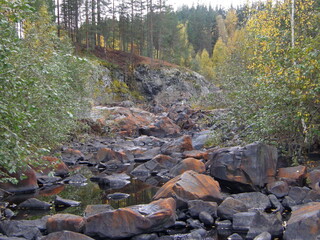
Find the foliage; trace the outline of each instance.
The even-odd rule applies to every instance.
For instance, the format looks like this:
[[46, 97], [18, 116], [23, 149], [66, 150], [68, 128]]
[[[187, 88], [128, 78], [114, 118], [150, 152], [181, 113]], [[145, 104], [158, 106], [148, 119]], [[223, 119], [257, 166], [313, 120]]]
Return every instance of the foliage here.
[[[16, 172], [22, 167], [31, 163], [36, 164], [37, 154], [45, 154], [54, 146], [67, 138], [69, 133], [75, 126], [75, 119], [84, 113], [85, 106], [83, 99], [88, 96], [86, 82], [91, 78], [93, 68], [88, 61], [74, 56], [72, 48], [67, 39], [59, 39], [45, 6], [40, 7], [38, 14], [34, 12], [26, 0], [16, 1], [2, 0], [0, 7], [1, 14], [0, 29], [2, 38], [0, 40], [0, 78], [1, 82], [0, 89], [0, 151], [1, 181], [12, 180], [10, 174]], [[24, 20], [24, 38], [19, 40], [15, 27], [15, 23]]]

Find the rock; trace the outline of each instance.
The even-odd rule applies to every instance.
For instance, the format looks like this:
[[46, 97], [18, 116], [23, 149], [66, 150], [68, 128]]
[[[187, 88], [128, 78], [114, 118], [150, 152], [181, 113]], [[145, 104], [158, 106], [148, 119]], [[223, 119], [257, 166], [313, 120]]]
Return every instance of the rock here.
[[316, 170], [312, 170], [308, 175], [309, 183], [310, 181], [309, 187], [310, 187], [315, 190], [318, 190], [320, 186], [319, 187], [320, 177], [320, 170], [318, 169], [314, 169]]
[[107, 204], [101, 204], [99, 205], [87, 205], [87, 206], [84, 212], [84, 216], [87, 217], [87, 218], [96, 214], [99, 214], [106, 211], [111, 211], [115, 209], [111, 206]]
[[253, 239], [260, 234], [264, 232], [268, 232], [274, 237], [281, 237], [283, 233], [282, 218], [280, 213], [272, 214], [263, 213], [258, 211], [257, 211], [250, 226], [249, 230], [247, 234], [246, 239]]
[[278, 170], [278, 174], [277, 176], [279, 180], [286, 181], [289, 185], [298, 186], [303, 186], [304, 181], [307, 175], [307, 168], [304, 166], [298, 166], [294, 167], [280, 168]]
[[241, 201], [245, 204], [248, 209], [254, 209], [263, 211], [271, 207], [271, 204], [269, 199], [268, 196], [265, 195], [259, 192], [248, 192], [250, 193], [245, 193], [235, 194], [231, 195], [233, 198]]
[[180, 229], [178, 228], [185, 229], [187, 226], [186, 222], [182, 221], [176, 221], [173, 226], [175, 228], [177, 228]]
[[199, 216], [199, 220], [206, 226], [212, 226], [214, 224], [214, 220], [212, 216], [212, 215], [205, 211], [201, 211], [203, 212], [200, 212]]
[[295, 186], [297, 187], [291, 187], [289, 191], [288, 195], [293, 201], [294, 199], [295, 204], [293, 205], [297, 205], [302, 204], [307, 195], [310, 190], [310, 189], [303, 187], [299, 187]]
[[284, 240], [296, 240], [315, 239], [320, 233], [320, 203], [316, 203], [312, 202], [314, 203], [309, 203], [301, 206], [293, 210], [290, 218], [287, 224], [286, 230], [284, 233]]
[[46, 224], [48, 233], [57, 232], [66, 230], [69, 231], [78, 232], [82, 232], [83, 230], [84, 225], [85, 221], [83, 217], [71, 214], [56, 214], [54, 215], [49, 217]]
[[37, 174], [37, 180], [39, 185], [43, 187], [44, 186], [46, 187], [54, 185], [59, 183], [62, 179], [61, 177], [52, 177], [50, 176]]
[[109, 148], [100, 148], [97, 153], [95, 157], [97, 163], [102, 162], [107, 162], [111, 160], [117, 160], [121, 162], [123, 162], [126, 158], [126, 157], [125, 153], [121, 152], [118, 152], [113, 150]]
[[229, 240], [243, 240], [243, 239], [239, 234], [235, 233], [231, 235], [226, 239]]
[[158, 155], [160, 154], [160, 147], [157, 147], [150, 149], [140, 154], [134, 156], [134, 161], [137, 162], [144, 162], [148, 161], [152, 159]]
[[141, 136], [139, 137], [134, 139], [133, 142], [135, 146], [142, 147], [154, 148], [155, 147], [161, 147], [166, 141], [162, 139], [151, 136]]
[[283, 206], [275, 195], [271, 194], [269, 195], [268, 196], [268, 197], [270, 201], [273, 212], [273, 213], [278, 212], [282, 213], [284, 211], [284, 207]]
[[16, 171], [18, 172], [10, 175], [12, 177], [18, 179], [22, 176], [24, 175], [26, 178], [22, 180], [19, 180], [17, 184], [15, 184], [8, 182], [4, 183], [0, 183], [0, 188], [8, 192], [19, 194], [26, 193], [32, 193], [36, 191], [39, 187], [37, 181], [36, 172], [32, 169], [28, 167], [26, 168], [28, 169], [20, 170], [22, 169]]
[[252, 223], [254, 219], [257, 214], [257, 212], [240, 212], [233, 215], [233, 224], [232, 226], [234, 231], [236, 231], [245, 232], [249, 230], [252, 225]]
[[94, 239], [82, 234], [76, 232], [66, 231], [61, 231], [59, 232], [55, 232], [51, 233], [48, 235], [41, 238], [41, 240], [75, 240], [94, 240]]
[[291, 198], [292, 197], [286, 196], [282, 202], [283, 207], [288, 208], [286, 209], [291, 209], [298, 204]]
[[113, 194], [108, 194], [107, 197], [109, 199], [115, 200], [119, 200], [127, 198], [131, 195], [130, 194], [122, 193], [111, 193]]
[[24, 240], [27, 238], [13, 237], [9, 237], [1, 235], [0, 236], [0, 240]]
[[64, 199], [62, 198], [57, 195], [55, 198], [54, 203], [55, 206], [61, 208], [68, 207], [72, 207], [79, 206], [81, 203], [77, 201], [66, 199]]
[[142, 135], [144, 135], [158, 137], [162, 138], [167, 137], [175, 137], [179, 136], [181, 131], [180, 127], [173, 122], [170, 118], [166, 117], [161, 117], [159, 120], [152, 124], [148, 126], [142, 127], [144, 128], [139, 129], [139, 133]]
[[303, 199], [303, 203], [316, 202], [320, 202], [320, 191], [318, 191], [312, 190], [308, 192], [304, 200]]
[[192, 219], [188, 219], [187, 222], [189, 227], [191, 227], [193, 229], [200, 229], [204, 227], [202, 223], [201, 224], [199, 220]]
[[287, 183], [283, 181], [277, 181], [267, 184], [267, 189], [269, 193], [274, 194], [277, 198], [281, 198], [287, 195], [288, 195], [289, 189], [289, 187]]
[[44, 161], [45, 168], [39, 168], [35, 169], [36, 171], [41, 173], [45, 175], [48, 175], [50, 172], [54, 172], [55, 176], [66, 177], [69, 173], [69, 169], [65, 163], [59, 159], [55, 157], [46, 156], [42, 158], [42, 161]]
[[213, 134], [213, 132], [208, 130], [206, 130], [195, 134], [192, 139], [194, 149], [199, 150], [203, 148], [204, 148], [205, 144], [209, 141]]
[[35, 198], [31, 198], [19, 204], [18, 207], [21, 209], [41, 210], [49, 210], [51, 208], [51, 204], [46, 202], [41, 201]]
[[46, 222], [48, 217], [43, 217], [43, 218], [36, 220], [8, 220], [0, 221], [0, 232], [6, 235], [6, 236], [14, 238], [15, 237], [30, 240], [36, 239], [42, 236], [42, 231], [43, 233], [46, 229]]
[[172, 142], [166, 143], [163, 146], [162, 144], [161, 150], [162, 154], [168, 155], [172, 155], [174, 153], [182, 153], [185, 151], [189, 151], [193, 150], [192, 144], [192, 140], [190, 136], [186, 135], [177, 139]]
[[174, 178], [162, 186], [157, 192], [154, 197], [155, 200], [160, 198], [173, 197], [178, 200], [177, 205], [185, 205], [185, 202], [189, 200], [195, 200], [200, 199], [200, 200], [221, 202], [222, 200], [219, 183], [209, 176], [202, 174], [197, 173], [193, 171], [188, 171]]
[[236, 147], [219, 149], [209, 154], [209, 160], [211, 165], [210, 170], [210, 174], [217, 179], [225, 181], [224, 184], [231, 188], [235, 188], [237, 191], [242, 190], [252, 190], [263, 187], [266, 184], [274, 181], [275, 179], [277, 162], [277, 150], [275, 147], [266, 145], [262, 143], [254, 143], [243, 147]]
[[85, 177], [81, 174], [77, 174], [73, 175], [69, 177], [64, 179], [63, 182], [69, 184], [75, 185], [79, 185], [79, 186], [83, 185], [87, 182], [87, 178]]
[[192, 218], [198, 218], [200, 213], [203, 211], [207, 212], [208, 213], [213, 217], [216, 218], [217, 216], [217, 210], [218, 206], [216, 202], [212, 202], [200, 200], [192, 200], [188, 201], [188, 211]]
[[173, 225], [176, 217], [175, 214], [176, 205], [173, 197], [152, 202], [150, 204], [142, 205], [138, 205], [106, 212], [94, 215], [86, 219], [85, 234], [91, 236], [97, 236], [103, 238], [110, 238], [114, 239], [131, 237], [140, 234], [161, 231]]
[[193, 150], [191, 151], [187, 151], [183, 152], [183, 157], [186, 158], [192, 158], [208, 160], [208, 153], [207, 151]]
[[271, 240], [272, 238], [271, 234], [267, 232], [264, 232], [260, 234], [253, 239], [255, 240]]
[[84, 160], [84, 156], [79, 150], [71, 149], [70, 148], [65, 150], [61, 153], [62, 161], [68, 165], [74, 165], [78, 162]]
[[157, 240], [159, 239], [157, 235], [158, 234], [152, 233], [154, 234], [144, 234], [138, 235], [134, 237], [131, 238], [131, 240]]
[[233, 215], [240, 212], [247, 212], [248, 210], [247, 206], [240, 200], [235, 199], [231, 197], [227, 197], [218, 207], [217, 212], [218, 216], [222, 219], [226, 219], [231, 220], [233, 219]]
[[5, 209], [4, 212], [4, 217], [7, 219], [9, 219], [13, 217], [14, 215], [15, 217], [15, 213], [10, 209]]
[[130, 183], [129, 179], [131, 177], [124, 173], [120, 173], [120, 174], [115, 173], [111, 175], [107, 175], [106, 173], [102, 173], [98, 175], [91, 178], [89, 179], [94, 182], [98, 182], [100, 188], [105, 189], [111, 188], [112, 189], [118, 189], [122, 188]]
[[189, 170], [192, 170], [198, 173], [204, 173], [206, 169], [205, 166], [205, 164], [199, 160], [198, 160], [194, 158], [188, 158], [186, 159], [185, 159], [171, 169], [169, 173], [172, 176], [176, 176], [181, 174]]

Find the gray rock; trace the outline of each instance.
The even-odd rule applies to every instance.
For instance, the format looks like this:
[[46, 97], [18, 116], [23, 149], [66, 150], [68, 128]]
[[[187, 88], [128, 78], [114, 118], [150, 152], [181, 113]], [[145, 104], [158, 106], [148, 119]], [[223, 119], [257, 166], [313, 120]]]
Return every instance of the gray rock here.
[[198, 218], [200, 213], [204, 211], [208, 213], [214, 218], [218, 217], [217, 216], [217, 210], [218, 206], [216, 202], [205, 201], [201, 200], [191, 200], [189, 201], [188, 202], [188, 210], [191, 216], [197, 218]]
[[49, 210], [51, 206], [51, 204], [46, 202], [41, 201], [35, 198], [31, 198], [19, 204], [18, 207], [21, 209], [40, 210]]
[[291, 197], [287, 196], [286, 196], [282, 202], [283, 207], [292, 209], [293, 207], [297, 205], [297, 204]]
[[82, 234], [74, 232], [68, 231], [62, 231], [58, 232], [55, 232], [51, 233], [48, 235], [41, 238], [41, 240], [74, 240], [72, 239], [81, 240], [94, 240], [94, 239]]
[[233, 215], [240, 212], [246, 212], [248, 211], [248, 207], [240, 200], [232, 198], [233, 197], [227, 197], [218, 207], [217, 212], [218, 216], [222, 219], [226, 219], [231, 220], [233, 219]]
[[272, 238], [271, 234], [267, 232], [264, 232], [260, 234], [253, 239], [255, 240], [271, 240]]
[[189, 226], [190, 227], [194, 229], [200, 229], [204, 227], [202, 223], [201, 224], [199, 220], [192, 219], [188, 219], [187, 222]]
[[142, 234], [135, 236], [132, 238], [130, 239], [133, 240], [157, 240], [159, 239], [157, 235], [158, 234], [152, 233], [154, 234]]
[[72, 207], [79, 206], [81, 203], [77, 201], [66, 199], [64, 199], [60, 197], [58, 195], [55, 197], [54, 204], [56, 207], [62, 207], [60, 208], [67, 207]]
[[214, 220], [211, 214], [207, 213], [209, 212], [201, 211], [203, 212], [200, 212], [199, 216], [199, 220], [206, 226], [212, 226], [214, 224]]
[[233, 219], [233, 229], [236, 231], [245, 232], [249, 230], [252, 225], [252, 223], [254, 219], [257, 214], [257, 212], [242, 212], [234, 214]]
[[277, 198], [281, 198], [287, 195], [288, 195], [289, 189], [289, 187], [287, 183], [283, 181], [277, 181], [267, 184], [267, 189], [269, 193], [274, 194]]
[[199, 150], [203, 148], [204, 148], [205, 145], [212, 136], [214, 132], [207, 130], [200, 132], [194, 135], [192, 139], [192, 141], [194, 149]]
[[276, 196], [272, 194], [271, 194], [269, 195], [268, 196], [270, 201], [273, 209], [273, 212], [278, 212], [282, 213], [284, 210], [284, 208]]
[[248, 209], [254, 209], [263, 211], [271, 207], [271, 204], [269, 199], [268, 196], [265, 195], [259, 192], [248, 192], [250, 193], [245, 193], [235, 194], [231, 195], [233, 198], [241, 201], [245, 204]]
[[291, 187], [289, 191], [288, 196], [292, 199], [293, 199], [296, 205], [302, 204], [307, 195], [310, 190], [310, 189], [304, 187], [300, 187], [294, 186], [296, 187]]
[[229, 240], [243, 240], [243, 238], [237, 233], [235, 233], [231, 235], [226, 239]]
[[308, 192], [304, 200], [303, 199], [303, 203], [316, 202], [320, 202], [320, 192], [318, 191], [312, 190]]

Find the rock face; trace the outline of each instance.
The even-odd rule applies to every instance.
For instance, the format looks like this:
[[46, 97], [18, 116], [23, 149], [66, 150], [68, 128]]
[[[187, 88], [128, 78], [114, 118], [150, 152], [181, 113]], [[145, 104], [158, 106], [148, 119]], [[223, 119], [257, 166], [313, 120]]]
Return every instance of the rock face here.
[[143, 233], [161, 231], [174, 224], [175, 220], [175, 212], [176, 206], [174, 198], [168, 198], [152, 202], [146, 205], [138, 205], [105, 212], [91, 216], [86, 219], [85, 234], [91, 236], [97, 236], [103, 238], [108, 238], [115, 239], [131, 237]]
[[315, 202], [297, 207], [297, 209], [293, 211], [291, 217], [288, 222], [286, 230], [284, 234], [284, 240], [298, 240], [313, 239], [317, 239], [317, 236], [320, 235], [320, 203], [313, 203]]
[[191, 170], [185, 172], [181, 175], [174, 178], [161, 187], [158, 191], [154, 197], [154, 199], [166, 198], [167, 197], [174, 197], [174, 198], [186, 201], [189, 200], [195, 200], [199, 199], [207, 201], [214, 201], [221, 202], [222, 200], [219, 183], [209, 176], [202, 174], [197, 173]]
[[[220, 149], [212, 153], [210, 157], [211, 162], [210, 175], [219, 180], [227, 181], [225, 183], [233, 183], [228, 185], [230, 187], [236, 186], [239, 190], [242, 186], [243, 190], [250, 189], [255, 189], [263, 186], [275, 180], [277, 161], [277, 148], [260, 143], [254, 143], [243, 147], [236, 147]], [[238, 185], [234, 183], [240, 183]]]

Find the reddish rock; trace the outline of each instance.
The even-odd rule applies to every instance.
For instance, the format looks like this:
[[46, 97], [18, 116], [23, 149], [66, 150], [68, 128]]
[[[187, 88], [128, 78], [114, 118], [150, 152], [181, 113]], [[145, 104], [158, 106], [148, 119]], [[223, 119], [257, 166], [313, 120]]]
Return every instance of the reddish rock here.
[[54, 215], [49, 217], [46, 224], [48, 233], [57, 232], [66, 230], [76, 232], [82, 232], [84, 225], [84, 219], [83, 217], [71, 214], [56, 214]]
[[112, 160], [117, 160], [121, 162], [125, 159], [127, 158], [125, 153], [123, 152], [118, 152], [113, 150], [109, 148], [102, 148], [98, 150], [96, 157], [97, 162], [106, 162]]
[[194, 158], [187, 158], [182, 161], [177, 165], [171, 169], [170, 174], [172, 176], [176, 176], [181, 174], [189, 170], [192, 170], [198, 173], [204, 173], [206, 170], [205, 164], [199, 160]]
[[306, 166], [300, 166], [302, 165], [294, 167], [280, 168], [278, 171], [278, 175], [277, 175], [279, 180], [285, 181], [290, 185], [295, 185], [302, 186], [305, 178], [306, 178], [307, 174], [307, 170]]
[[309, 183], [310, 181], [309, 187], [310, 187], [315, 190], [319, 190], [320, 188], [319, 181], [320, 183], [320, 170], [318, 169], [311, 171], [308, 175]]
[[62, 232], [57, 232], [51, 233], [48, 235], [41, 238], [41, 240], [94, 240], [94, 239], [82, 234], [74, 232], [68, 231], [60, 231]]
[[199, 199], [207, 201], [214, 201], [221, 202], [222, 198], [219, 183], [209, 176], [202, 174], [197, 173], [193, 171], [187, 171], [182, 174], [172, 179], [160, 188], [154, 197], [154, 199], [157, 199], [171, 197], [178, 198], [186, 201], [189, 200], [195, 200]]
[[57, 176], [65, 176], [69, 174], [69, 169], [66, 164], [56, 157], [46, 156], [41, 159], [44, 161], [45, 168], [40, 168], [34, 169], [38, 172], [42, 174], [48, 175], [49, 173], [53, 171]]
[[169, 143], [165, 143], [161, 148], [161, 152], [166, 155], [170, 155], [174, 153], [180, 153], [193, 150], [192, 142], [192, 138], [190, 136], [186, 135], [183, 136]]
[[207, 151], [193, 150], [191, 151], [187, 151], [183, 153], [183, 156], [186, 158], [192, 158], [201, 159], [208, 160], [209, 153]]
[[[10, 176], [19, 180], [18, 183], [17, 184], [9, 183], [10, 182], [4, 183], [0, 183], [0, 188], [5, 190], [6, 191], [16, 193], [26, 193], [33, 192], [39, 188], [37, 181], [36, 172], [32, 169], [28, 167], [24, 170], [18, 170], [17, 173], [11, 174], [9, 174]], [[21, 180], [18, 179], [23, 176], [25, 176], [25, 179]]]
[[320, 235], [320, 202], [313, 202], [298, 207], [293, 209], [291, 216], [287, 224], [286, 230], [284, 234], [284, 240], [296, 240], [313, 239], [317, 239], [317, 236]]
[[175, 136], [179, 135], [181, 131], [180, 127], [173, 122], [170, 118], [166, 117], [161, 117], [159, 120], [152, 124], [146, 127], [144, 127], [139, 130], [140, 134], [149, 136], [162, 137]]
[[109, 238], [113, 239], [124, 238], [128, 238], [143, 233], [161, 231], [173, 225], [175, 221], [175, 212], [176, 206], [174, 198], [168, 198], [152, 202], [150, 204], [133, 206], [105, 212], [91, 216], [86, 219], [85, 234], [89, 236], [97, 236], [101, 238]]

